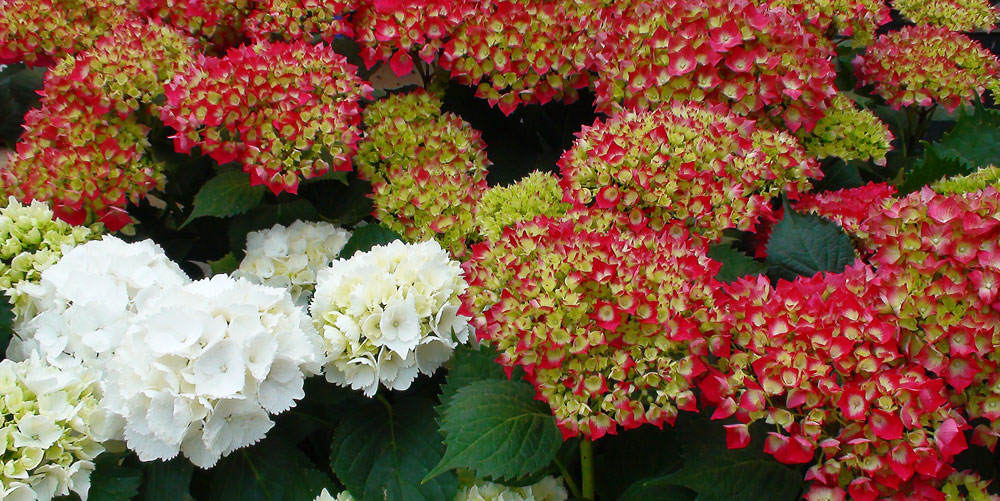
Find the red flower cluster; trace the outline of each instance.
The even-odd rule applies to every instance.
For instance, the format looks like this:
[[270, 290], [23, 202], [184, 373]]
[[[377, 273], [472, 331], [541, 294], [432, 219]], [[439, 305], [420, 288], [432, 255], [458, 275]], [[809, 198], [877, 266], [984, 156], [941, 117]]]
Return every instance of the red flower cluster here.
[[507, 368], [522, 367], [543, 401], [549, 404], [564, 435], [596, 439], [621, 427], [628, 429], [647, 423], [672, 423], [679, 409], [697, 409], [691, 382], [707, 369], [700, 357], [709, 353], [701, 333], [715, 330], [720, 325], [710, 281], [720, 266], [706, 257], [707, 245], [678, 224], [670, 224], [657, 231], [643, 225], [611, 224], [607, 211], [578, 211], [559, 221], [541, 217], [506, 228], [498, 240], [473, 246], [473, 258], [463, 265], [470, 287], [464, 298], [463, 310], [476, 313], [478, 338], [490, 341], [501, 353], [498, 361]]
[[1000, 91], [1000, 60], [977, 42], [962, 34], [953, 32], [947, 28], [927, 25], [908, 26], [883, 35], [853, 62], [859, 86], [874, 85], [874, 91], [895, 108], [913, 105], [928, 107], [939, 103], [951, 112], [962, 104], [982, 95], [985, 90]]
[[176, 151], [186, 153], [196, 146], [221, 164], [238, 161], [250, 175], [252, 184], [266, 184], [275, 194], [284, 190], [295, 194], [300, 179], [319, 176], [330, 170], [349, 171], [359, 136], [360, 111], [359, 100], [370, 96], [371, 86], [355, 76], [355, 68], [328, 46], [299, 42], [291, 44], [259, 42], [253, 45], [230, 49], [224, 57], [201, 57], [183, 73], [177, 76], [166, 88], [167, 102], [160, 111], [163, 122], [178, 131], [174, 137]]
[[597, 80], [595, 87], [599, 109], [607, 110], [620, 103], [627, 107], [652, 107], [671, 100], [686, 100], [724, 103], [740, 115], [779, 116], [792, 131], [804, 126], [808, 131], [823, 114], [836, 90], [834, 84], [833, 48], [826, 40], [811, 33], [797, 20], [784, 10], [758, 7], [747, 0], [708, 0], [696, 2], [647, 0], [631, 2], [626, 9], [611, 10], [595, 49]]
[[46, 65], [66, 55], [90, 48], [95, 41], [125, 21], [137, 8], [137, 0], [0, 0], [0, 64], [23, 62], [34, 65]]
[[753, 0], [759, 5], [767, 5], [773, 8], [785, 8], [805, 23], [818, 29], [819, 34], [831, 37], [850, 37], [859, 45], [866, 45], [872, 41], [875, 31], [881, 26], [891, 21], [890, 10], [883, 0]]
[[196, 37], [206, 46], [219, 45], [224, 47], [236, 42], [241, 38], [245, 19], [251, 11], [254, 0], [139, 0], [141, 12], [148, 17], [161, 20]]
[[287, 41], [306, 40], [316, 36], [327, 42], [331, 42], [337, 35], [353, 36], [353, 29], [346, 16], [347, 11], [354, 8], [354, 0], [256, 0], [254, 4], [254, 9], [244, 21], [245, 31], [251, 39], [268, 41], [279, 40]]
[[787, 133], [758, 129], [752, 121], [727, 113], [724, 109], [712, 110], [696, 106], [676, 104], [649, 112], [620, 114], [608, 120], [583, 129], [574, 145], [559, 161], [566, 201], [579, 207], [590, 206], [630, 213], [633, 218], [651, 217], [655, 226], [661, 226], [673, 219], [688, 220], [697, 231], [713, 239], [727, 228], [751, 230], [759, 218], [771, 214], [770, 200], [784, 189], [793, 197], [810, 188], [809, 177], [820, 178], [822, 174], [814, 160], [809, 159], [796, 139]]
[[[23, 200], [44, 200], [51, 203], [56, 214], [71, 224], [83, 224], [97, 218], [113, 231], [132, 221], [123, 209], [128, 201], [135, 203], [150, 190], [164, 185], [162, 166], [146, 155], [148, 128], [137, 121], [135, 112], [163, 92], [163, 84], [181, 68], [193, 61], [192, 40], [166, 26], [131, 22], [119, 26], [108, 36], [98, 41], [92, 49], [63, 60], [46, 74], [40, 108], [30, 111], [25, 118], [25, 131], [17, 147], [17, 154], [0, 172], [5, 191]], [[148, 44], [153, 38], [158, 44]]]

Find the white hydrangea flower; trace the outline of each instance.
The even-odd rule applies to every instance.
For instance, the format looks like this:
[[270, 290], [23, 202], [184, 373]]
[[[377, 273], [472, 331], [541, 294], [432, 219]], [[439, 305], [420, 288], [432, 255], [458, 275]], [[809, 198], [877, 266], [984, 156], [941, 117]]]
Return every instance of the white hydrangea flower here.
[[48, 500], [74, 492], [86, 501], [95, 457], [105, 450], [100, 443], [109, 438], [108, 421], [99, 403], [95, 373], [78, 365], [59, 368], [46, 363], [35, 355], [21, 362], [10, 360], [0, 361], [0, 425], [0, 434], [7, 445], [0, 464], [0, 499]]
[[418, 373], [431, 374], [447, 360], [457, 344], [468, 342], [471, 331], [468, 317], [458, 314], [460, 303], [459, 296], [467, 287], [460, 267], [435, 240], [414, 244], [397, 241], [336, 261], [318, 273], [316, 290], [310, 310], [317, 329], [323, 337], [328, 357], [325, 373], [328, 381], [363, 391], [368, 396], [374, 395], [380, 383], [390, 389], [402, 390], [408, 388]]
[[526, 487], [512, 487], [482, 480], [478, 480], [469, 486], [462, 487], [456, 496], [454, 501], [564, 501], [568, 499], [568, 494], [561, 480], [548, 475], [536, 483]]
[[288, 288], [296, 304], [306, 305], [315, 287], [317, 272], [330, 264], [339, 254], [350, 238], [351, 232], [328, 223], [296, 221], [288, 227], [278, 224], [268, 229], [249, 233], [247, 237], [246, 254], [234, 276], [246, 278], [258, 284]]
[[318, 496], [313, 501], [355, 501], [355, 499], [349, 492], [345, 490], [341, 492], [334, 498], [325, 487]]
[[8, 347], [7, 356], [22, 361], [34, 352], [56, 366], [72, 365], [78, 361], [99, 370], [104, 361], [121, 341], [136, 310], [136, 305], [145, 297], [163, 288], [182, 285], [191, 281], [181, 269], [165, 255], [164, 251], [150, 239], [130, 244], [112, 236], [105, 236], [100, 240], [94, 240], [68, 250], [56, 264], [44, 270], [38, 283], [21, 284], [20, 291], [32, 304], [37, 314], [16, 326], [16, 335]]
[[319, 373], [324, 362], [322, 344], [307, 314], [293, 303], [286, 289], [263, 286], [221, 274], [211, 278], [169, 288], [140, 302], [126, 335], [107, 365], [103, 405], [123, 418], [125, 442], [144, 461], [168, 459], [182, 453], [203, 469], [213, 466], [220, 458], [262, 439], [274, 424], [268, 415], [283, 412], [304, 396], [304, 377]]

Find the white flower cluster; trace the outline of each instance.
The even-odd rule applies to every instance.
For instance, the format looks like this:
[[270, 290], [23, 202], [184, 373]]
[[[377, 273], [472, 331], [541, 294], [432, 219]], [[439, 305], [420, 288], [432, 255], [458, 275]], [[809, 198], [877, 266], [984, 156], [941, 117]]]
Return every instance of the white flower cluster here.
[[330, 494], [328, 490], [324, 488], [318, 496], [313, 501], [355, 501], [355, 498], [346, 490], [341, 492], [335, 497]]
[[304, 375], [318, 374], [323, 364], [322, 344], [305, 312], [294, 304], [286, 291], [223, 275], [168, 289], [139, 303], [135, 319], [107, 367], [103, 405], [125, 418], [124, 439], [141, 460], [168, 459], [181, 452], [199, 467], [207, 468], [235, 450], [258, 442], [274, 424], [268, 414], [285, 411], [303, 396]]
[[86, 501], [90, 483], [90, 475], [94, 468], [93, 458], [105, 450], [99, 442], [108, 438], [103, 412], [99, 405], [94, 373], [78, 365], [61, 369], [47, 364], [35, 356], [21, 362], [5, 360], [0, 363], [0, 435], [4, 448], [0, 457], [0, 500], [49, 500], [56, 496], [68, 495], [72, 491]]
[[246, 254], [234, 276], [246, 278], [256, 283], [288, 289], [297, 304], [306, 305], [315, 287], [317, 272], [337, 257], [351, 236], [351, 232], [328, 223], [296, 221], [288, 227], [278, 224], [268, 229], [249, 233], [247, 237]]
[[162, 249], [150, 240], [130, 244], [112, 236], [104, 236], [101, 240], [89, 241], [70, 250], [54, 265], [44, 270], [38, 283], [26, 283], [19, 289], [38, 313], [17, 326], [17, 335], [11, 342], [6, 355], [16, 360], [24, 360], [34, 351], [50, 363], [62, 367], [80, 362], [89, 367], [100, 369], [105, 359], [121, 341], [136, 310], [136, 306], [144, 297], [166, 287], [178, 286], [190, 281], [181, 269], [166, 256]]
[[468, 342], [470, 333], [469, 318], [458, 314], [459, 296], [467, 287], [460, 267], [434, 240], [410, 245], [397, 241], [332, 263], [330, 267], [319, 272], [315, 296], [311, 304], [311, 313], [318, 330], [324, 339], [329, 359], [324, 371], [328, 381], [362, 390], [369, 396], [374, 395], [380, 382], [388, 388], [399, 390], [408, 388], [419, 372], [430, 375], [449, 358], [456, 344]]
[[526, 487], [513, 487], [486, 481], [477, 480], [473, 485], [464, 487], [460, 489], [454, 501], [564, 501], [568, 499], [568, 494], [561, 480], [548, 475], [536, 483]]

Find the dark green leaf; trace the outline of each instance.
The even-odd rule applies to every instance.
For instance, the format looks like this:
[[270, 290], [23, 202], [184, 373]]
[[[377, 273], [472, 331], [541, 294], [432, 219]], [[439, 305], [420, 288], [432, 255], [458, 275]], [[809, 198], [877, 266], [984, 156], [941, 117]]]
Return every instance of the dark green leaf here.
[[798, 214], [786, 204], [783, 218], [774, 228], [767, 246], [768, 260], [772, 271], [780, 277], [790, 279], [796, 276], [811, 276], [822, 271], [839, 272], [856, 260], [855, 252], [850, 238], [839, 225], [829, 220], [812, 214]]
[[142, 497], [143, 501], [182, 501], [186, 499], [191, 499], [190, 488], [193, 466], [186, 458], [177, 457], [169, 461], [155, 461], [144, 463], [145, 477]]
[[14, 316], [12, 306], [6, 294], [0, 294], [0, 359], [4, 359], [3, 355], [6, 351], [8, 345], [13, 335], [13, 324]]
[[372, 191], [370, 183], [358, 178], [354, 173], [346, 178], [346, 182], [328, 180], [300, 185], [299, 195], [311, 202], [322, 216], [332, 223], [343, 226], [352, 226], [371, 214], [373, 209], [372, 201], [367, 195]]
[[35, 91], [41, 89], [45, 71], [44, 67], [28, 68], [21, 64], [12, 64], [0, 71], [0, 144], [12, 147], [22, 132], [22, 125], [24, 116], [30, 108], [35, 107], [40, 97]]
[[1000, 111], [986, 108], [980, 105], [973, 107], [971, 112], [965, 111], [961, 112], [953, 128], [934, 144], [935, 153], [941, 158], [946, 159], [956, 160], [970, 172], [980, 167], [1000, 163]]
[[232, 252], [225, 254], [220, 260], [208, 261], [208, 265], [209, 265], [213, 274], [228, 274], [237, 269], [240, 263]]
[[447, 448], [444, 456], [428, 475], [427, 480], [453, 468], [466, 468], [474, 470], [479, 477], [486, 476], [500, 480], [521, 478], [548, 466], [555, 456], [562, 443], [562, 437], [548, 406], [534, 399], [535, 392], [532, 386], [524, 382], [487, 379], [468, 384], [458, 390], [442, 411], [441, 428]]
[[[502, 366], [495, 362], [498, 355], [497, 351], [491, 347], [484, 344], [476, 348], [465, 345], [459, 345], [446, 365], [447, 371], [447, 381], [441, 388], [441, 393], [439, 398], [443, 405], [447, 403], [461, 387], [473, 382], [487, 379], [508, 380]], [[515, 378], [520, 378], [521, 368], [516, 368], [514, 374]]]
[[[744, 501], [777, 501], [797, 499], [802, 487], [802, 476], [800, 472], [779, 463], [762, 452], [765, 434], [755, 427], [751, 443], [743, 449], [728, 449], [725, 442], [725, 433], [722, 423], [699, 417], [679, 425], [678, 437], [686, 437], [682, 445], [684, 465], [681, 469], [668, 475], [644, 481], [647, 489], [672, 485], [685, 487], [697, 492], [699, 501], [727, 501], [737, 499]], [[650, 499], [640, 497], [626, 499]]]
[[434, 420], [433, 401], [403, 396], [390, 407], [386, 401], [371, 400], [354, 408], [344, 416], [334, 435], [331, 448], [331, 465], [338, 478], [359, 501], [376, 500], [438, 501], [452, 499], [457, 491], [457, 478], [451, 471], [425, 483], [420, 482], [442, 457], [444, 448]]
[[87, 498], [92, 501], [128, 501], [137, 495], [139, 488], [142, 483], [142, 471], [137, 467], [127, 464], [128, 456], [121, 454], [104, 453], [95, 460], [96, 469], [91, 476], [91, 484]]
[[675, 430], [669, 427], [661, 430], [651, 425], [647, 425], [636, 429], [619, 432], [619, 434], [602, 438], [595, 446], [598, 452], [595, 458], [596, 484], [600, 499], [617, 499], [625, 489], [641, 480], [664, 475], [674, 471], [681, 467], [681, 446]]
[[300, 451], [286, 442], [273, 439], [267, 439], [248, 449], [240, 449], [221, 461], [212, 471], [210, 499], [219, 501], [309, 501], [313, 499], [325, 488], [332, 492], [336, 491], [331, 478], [320, 470]]
[[916, 162], [912, 169], [907, 173], [904, 181], [899, 187], [899, 191], [904, 194], [919, 190], [926, 185], [929, 185], [945, 177], [969, 174], [973, 169], [969, 169], [959, 160], [952, 158], [945, 158], [940, 155], [936, 144], [926, 144], [924, 150], [923, 157]]
[[340, 254], [340, 258], [346, 259], [351, 257], [357, 252], [366, 252], [375, 246], [389, 243], [396, 240], [403, 240], [399, 234], [380, 225], [367, 225], [362, 227], [356, 228]]
[[756, 275], [764, 272], [766, 266], [762, 263], [746, 255], [727, 244], [718, 244], [710, 247], [708, 254], [710, 258], [723, 264], [717, 273], [715, 278], [720, 281], [728, 283], [747, 275]]
[[814, 183], [818, 191], [829, 191], [842, 189], [859, 187], [865, 184], [860, 174], [856, 161], [846, 162], [842, 159], [836, 158], [828, 158], [822, 162], [822, 169], [824, 173], [824, 178]]
[[[669, 478], [658, 477], [638, 481], [630, 485], [627, 490], [618, 497], [618, 501], [692, 501], [705, 499], [709, 498], [702, 498], [694, 491], [685, 487], [674, 484]], [[732, 499], [744, 499], [739, 496]]]
[[250, 186], [250, 179], [248, 174], [236, 169], [227, 169], [207, 181], [201, 188], [194, 198], [192, 212], [181, 226], [182, 227], [197, 218], [206, 216], [227, 217], [245, 213], [259, 205], [263, 198], [265, 190], [265, 186]]

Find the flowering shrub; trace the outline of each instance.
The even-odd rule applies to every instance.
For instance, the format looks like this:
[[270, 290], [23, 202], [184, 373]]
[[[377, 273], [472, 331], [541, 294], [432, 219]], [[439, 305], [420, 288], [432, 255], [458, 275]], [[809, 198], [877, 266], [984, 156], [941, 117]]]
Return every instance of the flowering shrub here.
[[1000, 14], [990, 2], [981, 0], [947, 0], [930, 4], [912, 0], [893, 0], [891, 5], [907, 18], [918, 24], [939, 25], [955, 31], [991, 30], [996, 26]]
[[479, 233], [488, 240], [494, 241], [499, 238], [503, 229], [523, 221], [529, 221], [538, 216], [557, 218], [567, 213], [571, 205], [562, 201], [563, 195], [557, 176], [535, 171], [511, 186], [504, 187], [496, 186], [489, 189], [482, 195], [476, 207], [477, 225]]
[[279, 224], [269, 229], [248, 233], [246, 255], [234, 274], [259, 284], [288, 289], [294, 301], [299, 304], [307, 304], [315, 287], [317, 272], [326, 267], [337, 257], [351, 236], [350, 232], [327, 223], [309, 223], [298, 221], [287, 227]]
[[454, 501], [498, 501], [502, 500], [517, 501], [564, 501], [568, 498], [568, 494], [561, 481], [550, 476], [544, 478], [533, 484], [522, 487], [511, 487], [487, 481], [477, 481], [460, 489]]
[[822, 0], [814, 1], [792, 0], [772, 0], [768, 2], [759, 1], [755, 3], [786, 9], [807, 23], [819, 29], [821, 34], [832, 32], [839, 36], [851, 37], [855, 42], [864, 45], [870, 44], [877, 29], [891, 20], [889, 9], [883, 1], [871, 0]]
[[352, 35], [352, 27], [347, 21], [345, 12], [353, 2], [346, 1], [322, 2], [315, 0], [267, 0], [255, 3], [254, 9], [244, 21], [245, 29], [251, 38], [262, 40], [280, 39], [285, 41], [306, 40], [313, 36], [318, 36], [329, 43], [338, 35]]
[[435, 241], [407, 244], [398, 241], [336, 262], [318, 274], [316, 292], [309, 309], [324, 340], [329, 360], [324, 368], [327, 381], [362, 390], [369, 396], [374, 395], [380, 383], [390, 389], [403, 390], [409, 387], [419, 372], [430, 375], [446, 360], [457, 344], [466, 343], [469, 337], [468, 317], [459, 314], [459, 296], [467, 286], [459, 267]]
[[125, 338], [109, 363], [103, 405], [124, 418], [124, 439], [143, 461], [172, 458], [180, 452], [196, 465], [206, 469], [234, 451], [259, 441], [274, 424], [268, 415], [284, 412], [303, 396], [303, 377], [318, 373], [323, 361], [319, 340], [305, 313], [293, 304], [288, 292], [221, 275], [164, 290], [141, 301]]
[[886, 165], [885, 155], [890, 151], [894, 137], [887, 125], [879, 120], [871, 111], [858, 108], [847, 96], [837, 95], [823, 118], [818, 121], [815, 128], [811, 132], [799, 135], [808, 153], [812, 156], [820, 158], [833, 157], [849, 160], [871, 161], [878, 165]]
[[4, 0], [0, 5], [0, 65], [22, 61], [32, 64], [46, 65], [66, 55], [90, 48], [94, 42], [126, 19], [128, 15], [138, 7], [136, 0], [88, 0], [82, 1], [60, 0]]

